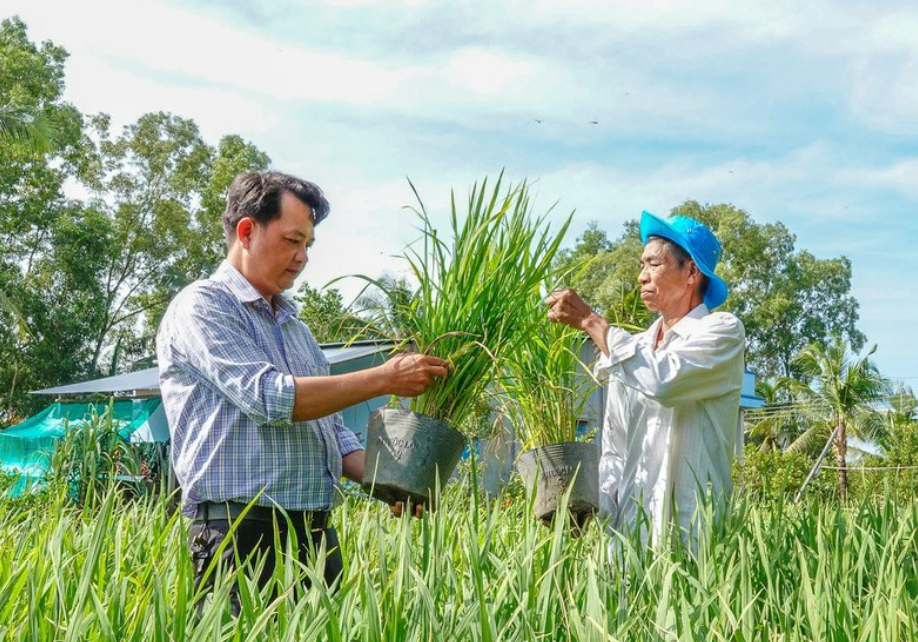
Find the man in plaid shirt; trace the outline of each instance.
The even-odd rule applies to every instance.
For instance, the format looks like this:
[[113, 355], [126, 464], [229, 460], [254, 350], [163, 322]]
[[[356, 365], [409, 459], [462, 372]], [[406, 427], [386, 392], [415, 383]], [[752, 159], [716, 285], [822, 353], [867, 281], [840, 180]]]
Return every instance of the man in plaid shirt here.
[[[308, 327], [297, 316], [296, 309], [283, 295], [304, 268], [317, 226], [328, 214], [329, 204], [317, 185], [279, 172], [252, 172], [238, 176], [230, 186], [223, 222], [228, 248], [227, 258], [210, 278], [190, 284], [171, 302], [156, 336], [162, 396], [171, 431], [173, 467], [183, 492], [183, 512], [192, 519], [188, 543], [195, 563], [197, 587], [234, 522], [233, 546], [226, 546], [220, 557], [231, 566], [237, 553], [244, 560], [254, 553], [268, 556], [258, 583], [263, 586], [273, 576], [275, 527], [284, 543], [292, 526], [299, 544], [299, 559], [305, 564], [322, 543], [326, 546], [325, 577], [330, 586], [342, 574], [343, 562], [329, 514], [341, 501], [340, 477], [361, 481], [364, 471], [364, 450], [354, 434], [343, 424], [339, 410], [381, 395], [417, 396], [448, 371], [446, 361], [423, 355], [401, 355], [376, 368], [331, 377], [329, 365]], [[238, 610], [238, 595], [233, 594], [233, 607]]]

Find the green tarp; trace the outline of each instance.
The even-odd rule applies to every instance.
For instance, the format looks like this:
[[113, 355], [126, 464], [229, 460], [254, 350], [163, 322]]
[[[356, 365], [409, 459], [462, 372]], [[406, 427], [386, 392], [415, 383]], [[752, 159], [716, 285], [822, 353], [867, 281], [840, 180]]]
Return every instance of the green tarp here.
[[[67, 429], [77, 429], [95, 413], [101, 416], [107, 411], [109, 402], [71, 402], [53, 404], [43, 411], [17, 425], [0, 432], [0, 466], [4, 471], [21, 475], [20, 479], [12, 494], [19, 494], [30, 481], [40, 481], [47, 471], [51, 454]], [[144, 425], [161, 403], [161, 397], [142, 400], [123, 399], [112, 402], [114, 419], [121, 427], [119, 431], [123, 439], [129, 439], [131, 434]]]

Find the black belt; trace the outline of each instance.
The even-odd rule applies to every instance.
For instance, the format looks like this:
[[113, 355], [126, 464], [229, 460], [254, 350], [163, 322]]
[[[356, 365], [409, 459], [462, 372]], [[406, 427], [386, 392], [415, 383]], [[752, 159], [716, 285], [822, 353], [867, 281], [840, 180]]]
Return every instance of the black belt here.
[[234, 520], [240, 517], [245, 512], [243, 519], [255, 521], [272, 522], [276, 519], [279, 524], [286, 523], [285, 512], [292, 522], [306, 522], [311, 530], [316, 531], [328, 529], [330, 522], [330, 513], [326, 511], [305, 511], [291, 510], [283, 511], [278, 508], [251, 505], [235, 502], [201, 502], [196, 505], [195, 521], [222, 520]]

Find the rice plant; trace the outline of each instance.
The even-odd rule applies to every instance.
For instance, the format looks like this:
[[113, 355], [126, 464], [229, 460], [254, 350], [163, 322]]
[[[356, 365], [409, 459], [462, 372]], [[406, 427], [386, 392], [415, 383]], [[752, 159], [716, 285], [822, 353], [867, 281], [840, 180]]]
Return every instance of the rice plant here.
[[546, 310], [540, 296], [529, 301], [527, 321], [528, 339], [518, 345], [516, 351], [502, 362], [505, 377], [501, 386], [506, 393], [501, 400], [502, 411], [511, 420], [524, 450], [557, 443], [573, 442], [577, 440], [578, 423], [588, 402], [591, 393], [598, 383], [591, 376], [590, 365], [581, 361], [581, 349], [586, 341], [584, 333], [568, 326], [549, 322], [546, 317]]
[[448, 487], [439, 510], [419, 520], [392, 519], [384, 505], [351, 495], [335, 516], [347, 565], [342, 583], [330, 591], [319, 584], [305, 590], [299, 579], [321, 576], [321, 556], [307, 568], [285, 554], [271, 584], [262, 590], [243, 573], [242, 609], [238, 619], [230, 617], [228, 591], [234, 576], [218, 574], [214, 593], [199, 618], [193, 614], [193, 574], [185, 540], [187, 525], [163, 497], [126, 502], [112, 489], [104, 493], [95, 510], [83, 510], [58, 497], [26, 507], [0, 501], [0, 640], [176, 641], [207, 640], [507, 640], [511, 641], [630, 640], [839, 640], [888, 641], [918, 639], [918, 502], [888, 492], [883, 501], [845, 507], [808, 503], [763, 509], [739, 500], [723, 521], [710, 524], [695, 554], [674, 543], [651, 551], [623, 535], [620, 556], [613, 565], [605, 554], [611, 537], [594, 521], [580, 537], [573, 540], [564, 519], [545, 529], [528, 518], [527, 500], [522, 495], [485, 502], [467, 482]]
[[465, 209], [460, 209], [452, 195], [448, 231], [445, 235], [435, 228], [421, 198], [415, 211], [421, 222], [422, 239], [408, 248], [403, 256], [419, 288], [412, 298], [381, 280], [360, 276], [385, 294], [389, 314], [396, 316], [405, 335], [397, 338], [421, 352], [444, 358], [450, 363], [450, 375], [410, 402], [410, 410], [446, 421], [459, 428], [476, 422], [469, 422], [495, 378], [497, 362], [528, 339], [527, 306], [532, 297], [538, 295], [541, 284], [552, 272], [552, 265], [569, 224], [570, 217], [556, 230], [551, 230], [545, 218], [533, 216], [527, 184], [504, 186], [502, 174], [491, 188], [487, 180], [472, 187]]

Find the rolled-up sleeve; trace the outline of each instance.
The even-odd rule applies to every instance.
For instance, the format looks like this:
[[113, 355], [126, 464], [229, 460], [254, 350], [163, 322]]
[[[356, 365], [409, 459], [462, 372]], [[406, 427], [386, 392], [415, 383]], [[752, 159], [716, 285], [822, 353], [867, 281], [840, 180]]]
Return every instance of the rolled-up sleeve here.
[[203, 296], [197, 289], [181, 294], [188, 299], [176, 308], [182, 310], [181, 317], [174, 320], [172, 349], [181, 352], [182, 360], [176, 360], [222, 394], [252, 421], [260, 425], [280, 426], [292, 424], [295, 395], [294, 378], [290, 374], [282, 373], [272, 364], [268, 355], [253, 339], [245, 318], [235, 313], [232, 301], [219, 301], [231, 295], [215, 289]]
[[338, 441], [340, 455], [344, 457], [356, 451], [364, 450], [364, 447], [355, 433], [348, 428], [343, 423], [343, 419], [340, 413], [336, 413], [334, 419], [335, 430]]

